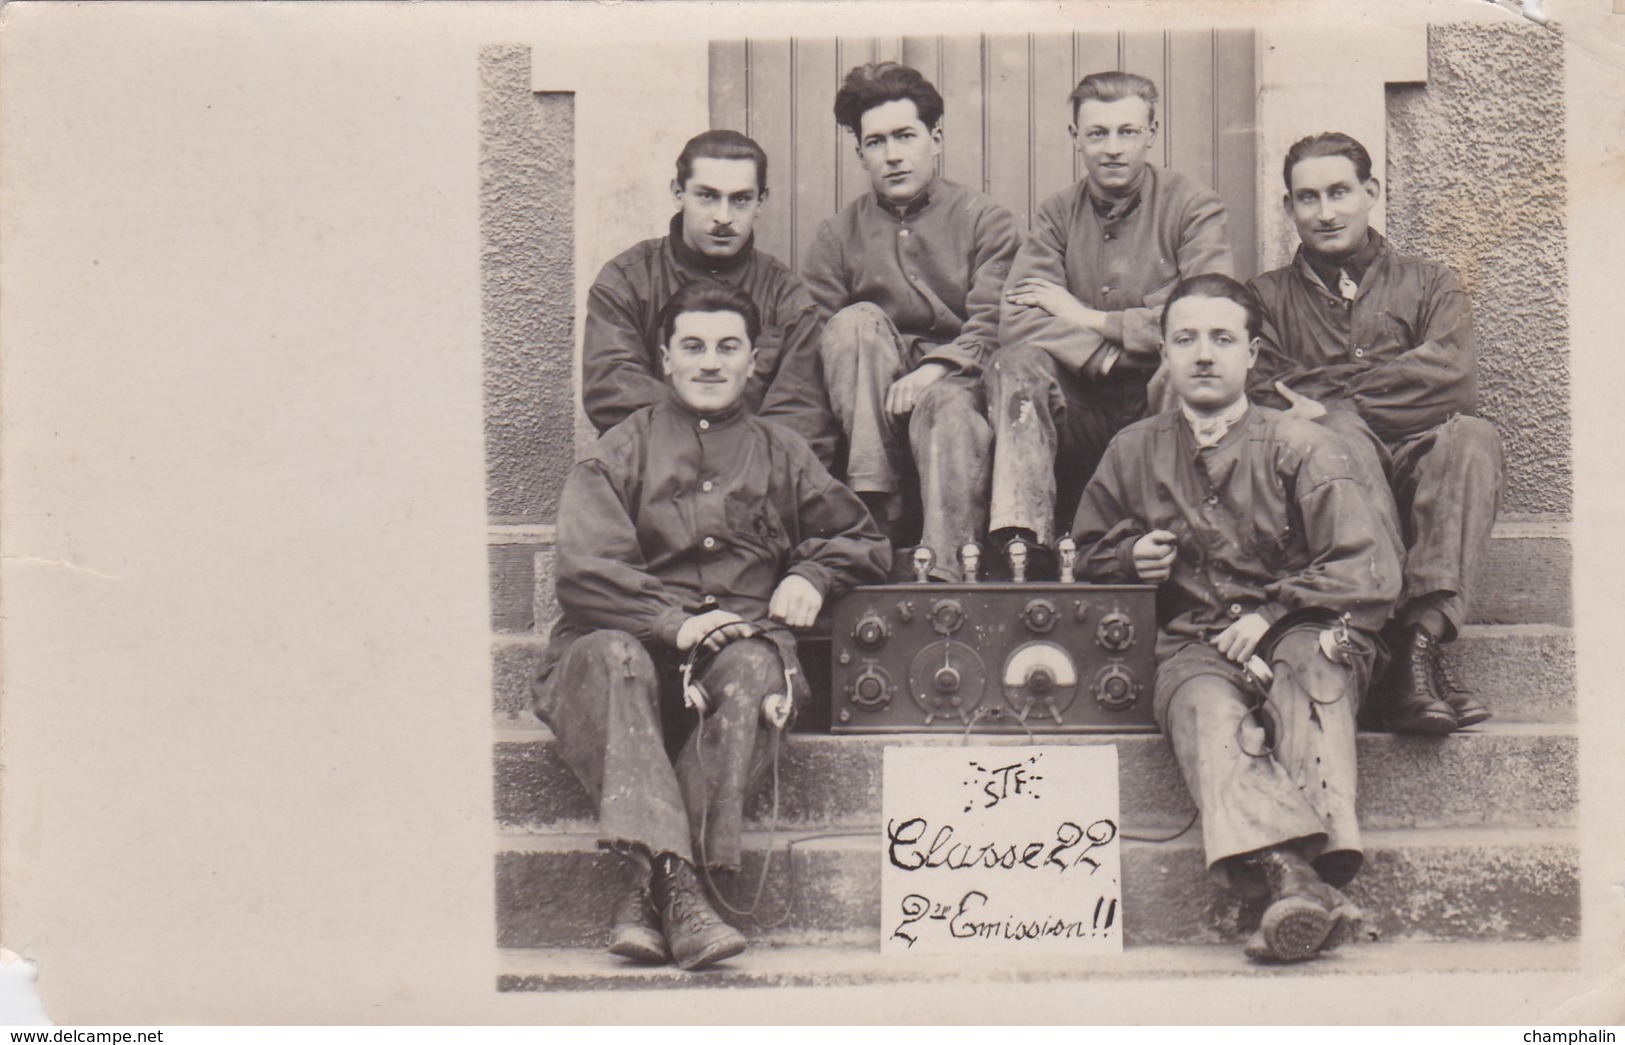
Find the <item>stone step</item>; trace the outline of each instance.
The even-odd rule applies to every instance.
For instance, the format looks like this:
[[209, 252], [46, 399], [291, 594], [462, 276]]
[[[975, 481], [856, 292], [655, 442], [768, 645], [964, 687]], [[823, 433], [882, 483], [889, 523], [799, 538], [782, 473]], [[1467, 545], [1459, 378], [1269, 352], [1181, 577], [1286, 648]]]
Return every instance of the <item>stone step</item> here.
[[[1447, 826], [1570, 826], [1575, 822], [1577, 806], [1577, 739], [1572, 725], [1489, 724], [1443, 738], [1364, 733], [1358, 737], [1361, 824], [1374, 829]], [[953, 736], [902, 734], [886, 736], [795, 736], [780, 752], [779, 824], [790, 828], [871, 827], [880, 821], [883, 750], [888, 745], [952, 745], [960, 742]], [[496, 813], [499, 824], [540, 830], [588, 827], [597, 813], [588, 796], [556, 755], [550, 732], [534, 721], [501, 725], [496, 746]], [[1161, 829], [1186, 823], [1194, 811], [1172, 753], [1161, 735], [1044, 737], [1043, 743], [1117, 744], [1122, 798], [1121, 817], [1125, 830]], [[759, 824], [772, 815], [771, 785], [756, 797], [748, 813]], [[1024, 744], [1025, 737], [1001, 737], [989, 742], [1010, 745]]]
[[[1537, 940], [1578, 938], [1580, 910], [1577, 833], [1571, 830], [1525, 829], [1439, 829], [1365, 833], [1366, 866], [1346, 892], [1366, 911], [1367, 925], [1386, 940]], [[727, 916], [754, 937], [825, 946], [847, 944], [880, 931], [880, 875], [883, 847], [877, 832], [860, 837], [748, 836], [742, 870], [720, 888], [738, 907], [748, 908], [759, 881], [764, 850], [773, 856], [756, 920]], [[499, 947], [602, 947], [607, 941], [607, 922], [624, 875], [621, 857], [597, 849], [591, 834], [500, 834], [496, 876]], [[1242, 901], [1213, 883], [1206, 873], [1198, 831], [1163, 844], [1127, 841], [1121, 846], [1124, 938], [1127, 946], [1234, 942], [1245, 938], [1262, 912], [1263, 901]]]
[[[820, 945], [761, 940], [744, 954], [697, 973], [684, 973], [672, 966], [647, 966], [617, 958], [595, 948], [567, 947], [505, 949], [499, 952], [497, 987], [501, 992], [777, 988], [878, 987], [890, 990], [937, 985], [971, 988], [984, 1021], [989, 1018], [985, 990], [1026, 984], [1041, 988], [1101, 981], [1165, 979], [1192, 980], [1243, 975], [1294, 980], [1331, 974], [1361, 976], [1375, 980], [1461, 974], [1480, 976], [1495, 974], [1568, 973], [1580, 968], [1579, 946], [1572, 941], [1457, 941], [1387, 940], [1344, 947], [1313, 962], [1285, 965], [1251, 963], [1234, 944], [1130, 945], [1119, 955], [1095, 957], [1001, 955], [993, 961], [968, 961], [961, 955], [883, 956], [872, 938]], [[1428, 996], [1427, 1020], [1469, 1024], [1485, 1014], [1484, 981], [1474, 980], [1475, 990]], [[1451, 1016], [1450, 996], [1460, 999], [1459, 1014]], [[1360, 989], [1381, 989], [1362, 980]]]
[[1569, 521], [1556, 517], [1536, 515], [1508, 516], [1498, 521], [1472, 596], [1470, 619], [1475, 623], [1572, 625], [1572, 575], [1573, 561]]

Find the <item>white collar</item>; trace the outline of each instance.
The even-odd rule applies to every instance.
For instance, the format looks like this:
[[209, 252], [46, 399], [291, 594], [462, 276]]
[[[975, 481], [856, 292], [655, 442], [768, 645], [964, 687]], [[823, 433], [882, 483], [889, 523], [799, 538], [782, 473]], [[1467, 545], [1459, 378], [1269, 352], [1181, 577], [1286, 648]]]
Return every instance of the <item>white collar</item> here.
[[1233, 404], [1216, 415], [1204, 417], [1198, 414], [1182, 401], [1178, 406], [1190, 426], [1199, 448], [1209, 448], [1217, 445], [1246, 413], [1250, 405], [1244, 394]]

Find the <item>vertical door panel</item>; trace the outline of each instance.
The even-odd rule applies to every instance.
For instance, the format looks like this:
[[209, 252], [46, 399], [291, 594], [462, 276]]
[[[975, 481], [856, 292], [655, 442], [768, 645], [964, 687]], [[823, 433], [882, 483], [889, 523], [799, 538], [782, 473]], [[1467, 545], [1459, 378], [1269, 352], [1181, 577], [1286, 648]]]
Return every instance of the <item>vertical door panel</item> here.
[[839, 80], [837, 46], [833, 39], [802, 39], [795, 41], [794, 86], [794, 165], [776, 167], [774, 196], [785, 187], [794, 187], [794, 196], [770, 200], [772, 209], [793, 209], [793, 252], [782, 260], [798, 269], [809, 248], [822, 221], [837, 210], [841, 202], [836, 190], [836, 173], [843, 159], [842, 135], [837, 132], [832, 107]]
[[1170, 167], [1195, 178], [1206, 185], [1213, 185], [1214, 132], [1213, 35], [1211, 31], [1181, 31], [1169, 34], [1167, 73], [1161, 87], [1165, 101], [1164, 133], [1168, 148]]
[[[778, 183], [792, 190], [786, 196], [793, 196], [792, 179], [786, 175], [795, 168], [792, 128], [791, 54], [793, 43], [787, 40], [751, 40], [748, 51], [750, 112], [748, 133], [767, 153], [771, 168], [775, 166], [787, 176], [776, 178]], [[791, 237], [793, 199], [786, 199], [787, 206], [765, 207], [756, 224], [757, 246], [789, 264], [794, 264]]]
[[998, 35], [987, 38], [988, 76], [985, 87], [987, 100], [987, 146], [988, 194], [1014, 211], [1024, 226], [1031, 211], [1029, 195], [1032, 166], [1029, 97], [1028, 37]]
[[713, 42], [710, 104], [713, 126], [734, 126], [754, 136], [771, 155], [773, 198], [758, 227], [761, 246], [798, 266], [821, 220], [869, 188], [868, 179], [855, 153], [855, 139], [835, 126], [831, 109], [838, 84], [855, 64], [896, 58], [920, 70], [937, 86], [945, 101], [942, 171], [951, 180], [987, 193], [1017, 212], [1026, 224], [1041, 200], [1084, 176], [1081, 160], [1066, 130], [1072, 118], [1066, 99], [1078, 79], [1089, 73], [1119, 68], [1151, 77], [1159, 86], [1161, 135], [1151, 159], [1213, 186], [1225, 201], [1240, 274], [1251, 275], [1255, 264], [1256, 34], [1251, 31], [1180, 30], [1032, 35], [1006, 34]]

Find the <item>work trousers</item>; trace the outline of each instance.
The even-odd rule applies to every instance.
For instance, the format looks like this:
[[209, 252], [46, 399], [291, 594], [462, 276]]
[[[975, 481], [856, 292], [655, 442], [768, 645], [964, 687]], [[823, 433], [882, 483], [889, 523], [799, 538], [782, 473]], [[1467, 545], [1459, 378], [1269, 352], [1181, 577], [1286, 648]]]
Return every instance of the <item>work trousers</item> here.
[[840, 310], [825, 324], [820, 347], [829, 399], [849, 445], [845, 480], [853, 492], [899, 494], [912, 498], [917, 490], [921, 520], [920, 543], [935, 553], [938, 576], [952, 581], [959, 578], [957, 551], [966, 543], [979, 539], [985, 530], [991, 432], [984, 415], [984, 401], [980, 379], [951, 373], [925, 389], [907, 418], [893, 415], [884, 408], [888, 387], [920, 363], [918, 348], [904, 340], [887, 314], [873, 303], [857, 303]]
[[1103, 380], [1090, 380], [1059, 365], [1047, 352], [1029, 345], [1009, 345], [996, 351], [984, 377], [994, 441], [989, 528], [995, 531], [1014, 526], [1032, 531], [1041, 545], [1053, 547], [1057, 535], [1069, 532], [1082, 494], [1114, 435], [1125, 426], [1146, 415], [1148, 373], [1117, 368]]
[[713, 656], [705, 655], [695, 677], [707, 693], [710, 709], [702, 729], [694, 729], [695, 713], [684, 706], [678, 669], [681, 656], [665, 651], [651, 652], [626, 632], [602, 629], [573, 641], [538, 694], [537, 714], [552, 728], [560, 755], [598, 805], [600, 845], [620, 851], [637, 844], [653, 855], [671, 853], [695, 863], [697, 854], [713, 869], [738, 870], [744, 805], [770, 768], [776, 730], [763, 719], [761, 705], [765, 695], [785, 692], [785, 665], [775, 644], [759, 638], [733, 641]]
[[1248, 890], [1259, 887], [1233, 859], [1274, 845], [1295, 844], [1327, 882], [1338, 887], [1352, 879], [1363, 861], [1356, 812], [1356, 712], [1370, 675], [1375, 648], [1362, 636], [1349, 664], [1335, 663], [1320, 650], [1318, 626], [1300, 626], [1286, 633], [1269, 656], [1275, 675], [1262, 712], [1251, 710], [1257, 699], [1242, 683], [1238, 669], [1208, 644], [1190, 643], [1159, 665], [1154, 710], [1201, 817], [1206, 859], [1211, 873], [1225, 884]]
[[1320, 422], [1344, 438], [1361, 481], [1377, 500], [1386, 501], [1383, 491], [1392, 491], [1392, 515], [1384, 514], [1405, 566], [1397, 619], [1407, 623], [1408, 611], [1430, 606], [1446, 617], [1453, 637], [1467, 621], [1471, 585], [1484, 558], [1505, 487], [1502, 443], [1493, 425], [1478, 417], [1457, 415], [1417, 435], [1393, 441], [1380, 440], [1354, 411], [1332, 410]]

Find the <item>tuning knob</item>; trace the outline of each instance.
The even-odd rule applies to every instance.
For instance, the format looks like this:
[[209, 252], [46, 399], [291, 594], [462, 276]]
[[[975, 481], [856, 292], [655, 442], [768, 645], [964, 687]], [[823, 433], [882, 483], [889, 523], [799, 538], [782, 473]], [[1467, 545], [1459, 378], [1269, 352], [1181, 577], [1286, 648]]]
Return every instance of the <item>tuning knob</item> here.
[[867, 612], [859, 619], [853, 629], [853, 639], [862, 648], [873, 651], [885, 644], [890, 634], [890, 628], [886, 620], [874, 612]]
[[960, 603], [953, 599], [936, 600], [931, 606], [929, 617], [933, 630], [946, 637], [958, 632], [964, 621], [965, 613]]
[[1134, 625], [1131, 619], [1122, 613], [1115, 612], [1107, 615], [1101, 620], [1097, 628], [1097, 640], [1102, 647], [1114, 651], [1123, 651], [1133, 644], [1135, 635]]
[[1026, 605], [1022, 613], [1022, 620], [1029, 630], [1036, 633], [1047, 633], [1055, 627], [1057, 616], [1056, 606], [1048, 599], [1032, 599]]
[[849, 685], [848, 692], [852, 703], [867, 711], [878, 711], [887, 706], [891, 699], [894, 687], [889, 678], [882, 669], [871, 665], [864, 668]]
[[1137, 699], [1139, 687], [1132, 673], [1122, 665], [1112, 664], [1101, 669], [1094, 680], [1093, 691], [1096, 700], [1103, 707], [1112, 711], [1122, 711], [1133, 705]]

